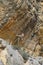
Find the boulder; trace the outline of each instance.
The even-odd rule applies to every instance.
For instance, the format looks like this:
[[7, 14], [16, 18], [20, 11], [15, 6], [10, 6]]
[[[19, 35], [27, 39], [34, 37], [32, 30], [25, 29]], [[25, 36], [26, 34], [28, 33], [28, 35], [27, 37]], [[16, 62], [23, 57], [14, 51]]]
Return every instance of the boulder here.
[[[13, 65], [15, 64], [15, 65], [23, 65], [24, 64], [24, 61], [22, 57], [18, 51], [13, 49], [12, 46], [9, 45], [7, 46], [7, 49], [11, 61], [11, 63], [13, 63]], [[9, 60], [9, 59], [8, 59]], [[8, 62], [9, 62], [9, 61]], [[12, 64], [11, 65], [12, 65]]]
[[0, 55], [0, 59], [3, 61], [4, 65], [23, 65], [24, 63], [24, 61], [22, 57], [18, 51], [13, 49], [11, 45], [7, 45], [7, 47], [3, 50], [1, 51]]
[[43, 57], [39, 56], [39, 57], [34, 58], [42, 65], [43, 65]]
[[38, 61], [33, 58], [30, 57], [26, 63], [25, 65], [40, 65]]

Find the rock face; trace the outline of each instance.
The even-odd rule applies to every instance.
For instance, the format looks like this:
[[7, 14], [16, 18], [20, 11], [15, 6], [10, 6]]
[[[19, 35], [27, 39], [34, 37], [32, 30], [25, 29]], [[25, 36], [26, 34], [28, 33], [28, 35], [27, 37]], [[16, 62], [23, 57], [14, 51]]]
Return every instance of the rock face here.
[[[8, 42], [2, 39], [0, 39], [1, 43], [0, 44], [0, 65], [2, 64], [3, 65], [43, 65], [43, 57], [39, 56], [36, 57], [29, 55], [21, 49], [22, 50], [18, 49], [17, 51], [17, 48], [15, 48], [11, 45], [8, 43], [9, 44], [5, 43]], [[35, 47], [38, 49], [40, 47]]]
[[0, 61], [1, 59], [0, 63], [2, 63], [0, 65], [2, 64], [7, 65], [24, 65], [25, 62], [25, 65], [43, 65], [43, 1], [41, 0], [0, 0]]
[[22, 57], [18, 52], [17, 50], [13, 50], [12, 48], [13, 47], [9, 48], [10, 46], [7, 46], [9, 47], [4, 49], [6, 50], [3, 50], [0, 54], [0, 58], [4, 64], [5, 65], [15, 65], [13, 64], [18, 65], [23, 65], [24, 63], [24, 61]]
[[24, 64], [27, 65], [43, 65], [43, 58], [41, 57], [34, 58], [30, 57], [29, 57], [28, 61]]
[[[24, 42], [29, 37], [28, 34], [30, 34], [31, 37], [31, 32], [33, 31], [33, 29], [34, 28], [37, 22], [37, 10], [36, 11], [37, 3], [36, 3], [36, 0], [35, 1], [33, 0], [33, 1], [28, 1], [28, 0], [12, 0], [10, 1], [10, 0], [9, 1], [7, 0], [4, 1], [4, 0], [2, 0], [0, 1], [1, 4], [0, 4], [1, 6], [0, 6], [1, 8], [0, 8], [1, 11], [0, 13], [1, 13], [0, 20], [2, 20], [0, 21], [0, 38], [7, 39], [8, 40], [9, 39], [10, 41], [12, 41], [13, 44], [15, 44], [18, 43], [18, 38], [17, 35], [21, 35], [23, 33], [24, 34], [24, 39], [23, 40], [20, 38], [20, 41], [19, 41], [21, 45], [21, 42], [22, 42], [22, 45]], [[6, 4], [6, 2], [8, 3]], [[33, 2], [35, 2], [33, 3]], [[36, 6], [34, 7], [34, 6]], [[2, 32], [4, 32], [2, 33]], [[2, 12], [2, 13], [1, 13]], [[23, 41], [23, 42], [22, 41]]]
[[[0, 49], [1, 50], [0, 52], [0, 58], [2, 61], [4, 65], [23, 65], [24, 64], [24, 61], [21, 55], [20, 55], [20, 53], [16, 50], [13, 49], [13, 47], [11, 45], [6, 45], [6, 48], [2, 50], [2, 49]], [[1, 46], [2, 48], [4, 47], [4, 44], [3, 47]], [[2, 63], [0, 62], [0, 63]], [[0, 64], [1, 65], [1, 64]]]
[[30, 61], [29, 59], [25, 65], [41, 65], [38, 63], [39, 62], [34, 59], [30, 58]]
[[39, 57], [41, 56], [34, 58], [42, 65], [43, 65], [43, 57]]
[[[7, 48], [9, 55], [10, 58], [11, 56], [11, 62], [14, 63], [9, 65], [15, 65], [13, 64], [18, 65], [23, 65], [24, 63], [24, 61], [22, 57], [17, 50], [14, 50], [9, 46]], [[8, 61], [9, 63], [9, 58]], [[8, 48], [10, 47], [10, 49]]]

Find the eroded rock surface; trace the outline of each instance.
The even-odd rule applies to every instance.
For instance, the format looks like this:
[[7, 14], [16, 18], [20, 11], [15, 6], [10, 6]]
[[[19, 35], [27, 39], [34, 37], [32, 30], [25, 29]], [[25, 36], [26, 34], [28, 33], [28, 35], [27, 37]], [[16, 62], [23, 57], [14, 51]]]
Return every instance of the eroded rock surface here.
[[13, 64], [18, 65], [24, 65], [25, 62], [25, 65], [43, 65], [43, 0], [0, 0], [0, 61], [1, 59], [0, 63], [2, 63], [0, 65], [2, 64], [7, 65], [15, 65]]
[[[20, 55], [20, 53], [16, 50], [13, 49], [13, 47], [11, 45], [6, 45], [6, 47], [4, 49], [2, 49], [4, 47], [4, 45], [0, 47], [0, 50], [2, 50], [0, 51], [0, 58], [2, 61], [4, 65], [23, 65], [24, 64], [24, 61], [21, 55]], [[1, 47], [2, 47], [2, 48]]]

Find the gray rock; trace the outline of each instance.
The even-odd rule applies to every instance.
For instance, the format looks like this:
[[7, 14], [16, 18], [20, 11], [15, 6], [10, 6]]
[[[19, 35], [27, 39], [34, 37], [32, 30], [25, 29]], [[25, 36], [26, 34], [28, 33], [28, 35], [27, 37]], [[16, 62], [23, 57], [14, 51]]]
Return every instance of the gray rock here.
[[[23, 65], [24, 64], [24, 60], [20, 54], [15, 48], [14, 50], [12, 45], [8, 45], [10, 44], [6, 41], [0, 38], [0, 44], [3, 49], [4, 45], [5, 47], [0, 53], [0, 59], [3, 61], [4, 65]], [[0, 63], [0, 65], [1, 65], [1, 64]]]
[[29, 58], [25, 65], [40, 65], [38, 61], [33, 58], [29, 57]]
[[42, 65], [43, 65], [43, 57], [39, 57], [41, 56], [34, 58]]
[[4, 65], [1, 60], [0, 61], [0, 65]]
[[29, 54], [27, 53], [23, 50], [19, 50], [19, 52], [25, 61], [27, 61], [28, 60]]
[[8, 55], [7, 65], [23, 65], [24, 63], [24, 61], [22, 57], [17, 50], [14, 50], [11, 45], [8, 45], [6, 49], [7, 49]]

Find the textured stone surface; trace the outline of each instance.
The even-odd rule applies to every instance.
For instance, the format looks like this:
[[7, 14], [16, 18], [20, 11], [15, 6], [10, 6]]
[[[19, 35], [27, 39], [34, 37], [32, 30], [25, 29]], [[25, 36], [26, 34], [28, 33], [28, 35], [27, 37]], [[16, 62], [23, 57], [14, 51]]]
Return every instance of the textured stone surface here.
[[29, 59], [26, 63], [25, 65], [40, 65], [38, 61], [33, 58], [29, 58]]
[[[10, 0], [8, 1], [8, 0], [5, 0], [5, 1], [1, 0], [1, 2], [0, 2], [3, 6], [0, 7], [2, 8], [2, 11], [0, 11], [4, 13], [4, 15], [1, 13], [2, 15], [0, 17], [2, 17], [1, 21], [0, 21], [0, 36], [1, 38], [8, 39], [11, 41], [16, 44], [18, 39], [16, 36], [16, 35], [18, 35], [18, 34], [21, 35], [23, 32], [25, 36], [24, 36], [24, 41], [23, 41], [24, 44], [24, 41], [28, 38], [28, 35], [30, 33], [31, 36], [31, 32], [32, 30], [35, 26], [37, 22], [37, 10], [36, 10], [36, 7], [34, 7], [36, 5], [36, 0], [35, 1], [33, 0], [33, 1], [28, 1], [28, 0], [27, 1], [26, 0], [11, 0], [11, 1]], [[3, 12], [3, 10], [6, 10]], [[8, 3], [6, 4], [6, 2]], [[4, 16], [3, 18], [2, 16]], [[34, 3], [33, 2], [34, 1]], [[25, 31], [25, 30], [27, 30]], [[1, 2], [2, 2], [2, 3]], [[35, 3], [35, 4], [34, 4]], [[27, 33], [28, 32], [28, 33]], [[21, 41], [21, 40], [20, 41]]]
[[3, 50], [0, 54], [0, 58], [4, 64], [5, 65], [15, 65], [13, 64], [18, 65], [23, 65], [24, 63], [24, 61], [22, 57], [18, 52], [17, 50], [13, 50], [11, 46], [11, 49], [9, 45], [7, 48]]
[[28, 61], [24, 64], [27, 65], [43, 65], [43, 57], [35, 57], [37, 58], [33, 57], [29, 57]]
[[[8, 44], [8, 45], [6, 45], [6, 47], [4, 49], [2, 49], [5, 46], [2, 44], [3, 46], [0, 47], [0, 49], [1, 51], [0, 51], [0, 59], [1, 59], [4, 65], [14, 65], [15, 64], [15, 65], [23, 65], [24, 64], [24, 60], [20, 54], [17, 50], [13, 49], [13, 47], [11, 45]], [[3, 41], [5, 42], [4, 40], [1, 39], [3, 43]], [[5, 43], [6, 44], [6, 43]], [[2, 48], [1, 48], [2, 47]]]
[[[1, 59], [0, 63], [2, 63], [3, 62], [4, 65], [15, 65], [13, 64], [18, 65], [43, 65], [43, 57], [36, 55], [39, 54], [40, 46], [38, 45], [36, 46], [35, 53], [34, 51], [33, 54], [34, 55], [34, 52], [36, 56], [35, 56], [29, 55], [31, 54], [28, 55], [25, 50], [25, 53], [21, 47], [21, 51], [20, 48], [18, 50], [16, 46], [15, 48], [6, 41], [2, 39], [0, 39], [0, 43], [1, 41], [0, 46], [1, 44], [0, 49], [0, 61]], [[8, 44], [7, 45], [7, 43], [8, 43]], [[1, 47], [2, 47], [2, 48], [1, 49]], [[37, 52], [38, 52], [38, 53], [37, 54]], [[1, 61], [2, 61], [2, 62], [1, 62]]]
[[[25, 65], [21, 63], [25, 61], [26, 62], [28, 63], [29, 62], [30, 64], [31, 65], [32, 65], [33, 62], [33, 64], [34, 65], [38, 65], [41, 63], [39, 61], [35, 59], [35, 60], [32, 58], [33, 61], [32, 62], [32, 64], [30, 60], [30, 58], [28, 62], [28, 58], [29, 57], [31, 57], [32, 55], [32, 57], [36, 57], [38, 60], [37, 56], [40, 57], [38, 56], [43, 56], [43, 1], [41, 0], [0, 0], [0, 52], [1, 54], [0, 58], [4, 61], [2, 62], [6, 65], [6, 62], [8, 60], [7, 65], [11, 65], [15, 63], [16, 64], [14, 65], [18, 64], [16, 65], [21, 65], [21, 64], [23, 65]], [[13, 50], [11, 46], [8, 45], [10, 44], [15, 45], [14, 50]], [[22, 58], [23, 56], [23, 58], [19, 59], [21, 58], [19, 58], [19, 53]], [[5, 56], [8, 55], [6, 56], [10, 58], [9, 59], [7, 57], [7, 60], [6, 60]], [[36, 63], [37, 61], [37, 64], [34, 64], [34, 62]], [[22, 59], [22, 61], [22, 62], [21, 62], [21, 59]], [[3, 56], [2, 54], [3, 52]], [[17, 53], [18, 55], [16, 55]], [[11, 58], [10, 56], [11, 54]], [[23, 59], [24, 59], [24, 61], [23, 61]], [[43, 63], [41, 64], [43, 65]]]

